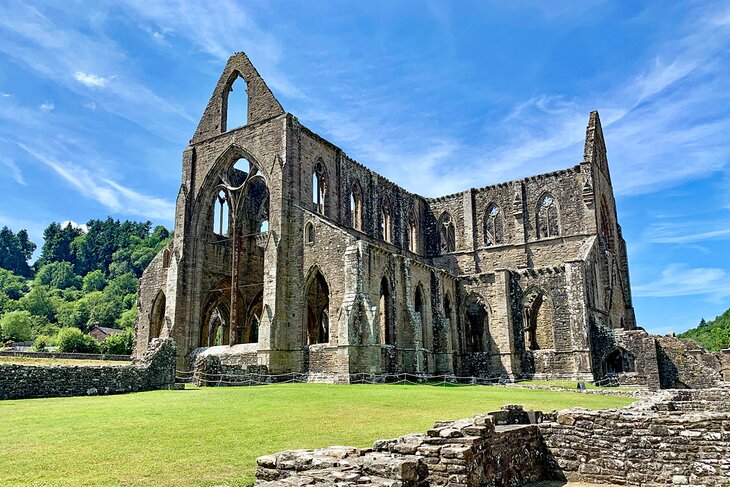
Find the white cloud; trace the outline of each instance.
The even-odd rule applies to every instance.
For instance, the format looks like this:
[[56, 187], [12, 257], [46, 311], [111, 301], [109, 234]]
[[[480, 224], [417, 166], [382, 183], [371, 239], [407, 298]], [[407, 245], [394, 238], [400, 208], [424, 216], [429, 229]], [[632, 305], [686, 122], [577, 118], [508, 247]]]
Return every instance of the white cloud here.
[[95, 101], [91, 100], [83, 104], [84, 107], [94, 111], [97, 109], [97, 105]]
[[644, 238], [651, 243], [662, 244], [686, 244], [712, 240], [726, 240], [730, 239], [730, 227], [722, 224], [722, 222], [707, 224], [701, 226], [690, 222], [680, 222], [676, 223], [656, 223], [651, 225]]
[[80, 165], [69, 161], [62, 161], [52, 156], [46, 151], [37, 150], [23, 143], [17, 143], [23, 150], [50, 168], [58, 175], [83, 195], [95, 200], [114, 212], [120, 212], [137, 215], [153, 219], [173, 220], [175, 203], [160, 198], [144, 195], [128, 188], [110, 179], [102, 177]]
[[54, 103], [49, 101], [47, 101], [42, 104], [39, 107], [42, 111], [47, 112], [53, 111], [55, 107]]
[[74, 79], [78, 81], [86, 86], [91, 87], [102, 87], [106, 86], [109, 81], [115, 77], [104, 77], [91, 74], [80, 71], [74, 72]]
[[61, 228], [66, 228], [64, 227], [70, 226], [73, 228], [79, 229], [85, 233], [89, 232], [88, 231], [88, 227], [87, 224], [79, 224], [76, 222], [72, 220], [66, 220], [60, 223]]
[[3, 92], [0, 92], [0, 97], [10, 97], [11, 95], [11, 94]]
[[25, 186], [27, 184], [24, 179], [21, 171], [17, 165], [14, 161], [8, 158], [4, 157], [0, 157], [0, 163], [9, 169], [9, 173], [12, 177], [17, 183]]
[[636, 285], [632, 287], [633, 294], [638, 297], [672, 297], [698, 295], [705, 295], [714, 300], [719, 300], [730, 296], [730, 274], [722, 268], [707, 268], [701, 267], [693, 268], [685, 264], [669, 264], [662, 272], [660, 277], [652, 282]]

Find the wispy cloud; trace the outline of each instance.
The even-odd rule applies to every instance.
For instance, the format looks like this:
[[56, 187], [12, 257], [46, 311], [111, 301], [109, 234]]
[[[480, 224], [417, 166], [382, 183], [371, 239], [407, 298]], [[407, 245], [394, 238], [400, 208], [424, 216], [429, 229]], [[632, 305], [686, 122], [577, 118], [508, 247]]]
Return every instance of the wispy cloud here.
[[160, 198], [144, 195], [110, 179], [98, 176], [79, 164], [65, 160], [61, 160], [48, 154], [48, 151], [41, 151], [19, 142], [19, 147], [52, 170], [84, 196], [95, 200], [113, 212], [122, 212], [156, 219], [171, 220], [174, 212], [175, 203]]
[[730, 296], [730, 276], [725, 269], [700, 267], [694, 268], [684, 264], [669, 264], [662, 272], [660, 277], [654, 281], [633, 286], [634, 295], [640, 297], [672, 297], [698, 295], [705, 295], [712, 300], [720, 300]]
[[677, 223], [660, 223], [652, 224], [644, 237], [648, 242], [658, 244], [685, 244], [701, 242], [711, 240], [730, 240], [730, 226], [725, 225], [721, 222], [699, 225], [695, 223], [685, 222]]
[[229, 0], [216, 1], [215, 8], [210, 8], [208, 4], [181, 0], [167, 0], [152, 2], [141, 0], [126, 0], [124, 4], [136, 18], [155, 24], [154, 32], [166, 32], [185, 39], [202, 51], [212, 56], [220, 62], [226, 60], [231, 54], [245, 49], [267, 82], [275, 91], [292, 98], [303, 98], [304, 94], [281, 72], [279, 65], [285, 48], [275, 35], [259, 26], [248, 11], [235, 1]]
[[[125, 51], [104, 34], [79, 23], [87, 20], [47, 15], [43, 8], [20, 4], [6, 6], [9, 14], [0, 17], [0, 33], [3, 37], [0, 47], [0, 52], [41, 77], [48, 79], [82, 96], [88, 96], [88, 89], [95, 89], [96, 101], [100, 108], [132, 122], [158, 136], [170, 141], [177, 140], [181, 122], [188, 127], [196, 121], [183, 107], [160, 96], [138, 79]], [[115, 72], [115, 76], [102, 76], [97, 73]], [[111, 83], [112, 78], [120, 82]]]
[[115, 77], [105, 77], [99, 76], [92, 74], [86, 73], [82, 71], [78, 71], [74, 73], [74, 79], [78, 81], [84, 85], [88, 87], [93, 87], [100, 88], [106, 86], [109, 81]]
[[55, 109], [55, 105], [53, 102], [47, 101], [42, 104], [39, 107], [42, 111], [47, 112], [53, 111]]
[[27, 184], [24, 179], [22, 173], [20, 169], [14, 161], [6, 157], [0, 157], [0, 163], [8, 169], [10, 175], [17, 183], [25, 186]]

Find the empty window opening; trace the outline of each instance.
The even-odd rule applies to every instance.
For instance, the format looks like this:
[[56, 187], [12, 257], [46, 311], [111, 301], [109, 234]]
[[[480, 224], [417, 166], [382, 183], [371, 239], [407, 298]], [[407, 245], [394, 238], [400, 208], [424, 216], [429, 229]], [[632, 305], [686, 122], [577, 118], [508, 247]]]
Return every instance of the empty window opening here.
[[486, 336], [488, 316], [485, 307], [480, 303], [476, 301], [472, 301], [467, 305], [465, 313], [465, 319], [466, 331], [465, 336], [467, 352], [486, 352]]
[[446, 321], [446, 325], [448, 326], [449, 325], [452, 318], [452, 308], [450, 296], [447, 293], [444, 298], [443, 308], [444, 314], [444, 318]]
[[441, 253], [450, 253], [455, 251], [456, 245], [455, 227], [450, 214], [445, 212], [440, 219], [440, 236], [440, 247]]
[[228, 184], [237, 187], [243, 184], [252, 172], [253, 167], [249, 160], [244, 157], [241, 157], [232, 165], [225, 177]]
[[315, 232], [313, 224], [311, 222], [307, 222], [305, 226], [305, 240], [307, 244], [314, 244], [315, 240]]
[[247, 84], [240, 74], [235, 73], [224, 91], [224, 101], [222, 109], [222, 133], [248, 124], [248, 116], [249, 102]]
[[314, 167], [312, 179], [312, 196], [314, 211], [320, 214], [325, 214], [326, 192], [326, 185], [327, 185], [324, 166], [321, 161], [318, 161]]
[[237, 343], [257, 343], [259, 335], [259, 328], [261, 320], [263, 305], [263, 292], [261, 291], [254, 297], [252, 302], [247, 306], [246, 315], [246, 320], [243, 327], [241, 327], [238, 334]]
[[635, 357], [625, 349], [619, 347], [607, 354], [603, 362], [603, 369], [604, 375], [634, 372], [636, 372]]
[[383, 276], [380, 286], [379, 312], [380, 322], [380, 343], [387, 344], [395, 344], [393, 312], [393, 305], [389, 282], [387, 278]]
[[423, 293], [420, 283], [416, 288], [414, 299], [414, 308], [415, 312], [418, 317], [421, 330], [422, 337], [422, 348], [429, 348], [430, 344], [429, 343], [427, 329], [426, 316]]
[[381, 236], [383, 240], [387, 242], [392, 243], [392, 227], [391, 210], [389, 204], [383, 201], [381, 211]]
[[223, 236], [229, 236], [229, 204], [227, 196], [225, 192], [222, 190], [215, 196], [214, 203], [213, 231], [218, 235]]
[[358, 182], [357, 181], [353, 184], [350, 201], [351, 223], [352, 227], [357, 230], [362, 231], [363, 226], [362, 207], [362, 191]]
[[323, 276], [319, 271], [316, 270], [309, 283], [307, 290], [307, 338], [308, 344], [329, 343], [329, 288]]
[[168, 268], [170, 264], [170, 251], [167, 249], [166, 248], [163, 252], [163, 268]]
[[537, 218], [537, 224], [538, 238], [546, 238], [559, 236], [559, 214], [556, 200], [551, 194], [546, 194], [541, 197], [538, 205]]
[[498, 245], [503, 243], [503, 218], [501, 208], [494, 203], [491, 203], [488, 207], [486, 212], [484, 224], [485, 228], [485, 245], [488, 246]]
[[165, 319], [166, 297], [163, 291], [160, 290], [155, 298], [150, 315], [150, 339], [159, 338], [163, 328]]
[[542, 292], [533, 292], [526, 298], [523, 308], [523, 317], [525, 324], [525, 345], [528, 350], [555, 349], [554, 338], [553, 311], [551, 302]]

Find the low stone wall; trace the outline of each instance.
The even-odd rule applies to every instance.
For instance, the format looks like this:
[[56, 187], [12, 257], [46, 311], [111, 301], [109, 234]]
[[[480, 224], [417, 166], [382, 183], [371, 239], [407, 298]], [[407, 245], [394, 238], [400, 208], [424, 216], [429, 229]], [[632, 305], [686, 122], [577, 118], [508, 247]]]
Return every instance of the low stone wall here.
[[0, 399], [13, 399], [66, 396], [98, 395], [124, 393], [158, 389], [172, 386], [175, 381], [176, 344], [172, 339], [156, 339], [150, 345], [149, 349], [138, 363], [127, 365], [42, 365], [0, 364]]
[[348, 447], [331, 447], [325, 449], [288, 451], [258, 458], [257, 477], [260, 486], [321, 484], [326, 485], [401, 485], [405, 486], [446, 485], [518, 486], [545, 478], [546, 453], [536, 423], [542, 419], [539, 413], [527, 412], [518, 406], [507, 406], [503, 410], [463, 420], [438, 422], [426, 434], [405, 436], [394, 439], [377, 441], [371, 450]]
[[697, 345], [688, 340], [681, 340], [671, 336], [656, 336], [656, 341], [659, 372], [662, 388], [688, 388], [697, 389], [714, 387], [722, 380], [720, 359], [717, 354], [707, 353]]
[[[195, 350], [191, 356], [192, 370], [190, 376], [191, 382], [199, 386], [220, 386], [253, 385], [271, 382], [268, 376], [268, 367], [261, 365], [256, 365], [257, 359], [255, 347], [247, 347], [254, 344], [243, 344], [232, 347], [222, 346]], [[238, 350], [231, 350], [236, 346]]]
[[83, 353], [40, 352], [27, 352], [11, 350], [7, 351], [0, 351], [0, 356], [39, 358], [62, 359], [87, 360], [97, 360], [122, 361], [131, 362], [132, 359], [130, 355], [99, 354]]
[[704, 391], [689, 391], [660, 395], [659, 399], [623, 409], [592, 411], [580, 409], [565, 410], [553, 415], [555, 420], [538, 425], [550, 454], [548, 468], [552, 479], [607, 483], [621, 485], [671, 485], [722, 486], [730, 485], [730, 390], [708, 390]]
[[514, 487], [541, 480], [564, 480], [642, 486], [680, 485], [709, 486], [730, 486], [730, 388], [720, 389], [669, 391], [660, 393], [626, 408], [598, 411], [571, 409], [545, 414], [524, 410], [519, 406], [506, 406], [501, 410], [465, 420], [438, 422], [425, 434], [408, 435], [395, 439], [378, 441], [369, 449], [339, 446], [316, 450], [287, 451], [257, 458], [257, 487], [314, 485], [333, 486], [367, 485], [404, 487], [434, 485]]

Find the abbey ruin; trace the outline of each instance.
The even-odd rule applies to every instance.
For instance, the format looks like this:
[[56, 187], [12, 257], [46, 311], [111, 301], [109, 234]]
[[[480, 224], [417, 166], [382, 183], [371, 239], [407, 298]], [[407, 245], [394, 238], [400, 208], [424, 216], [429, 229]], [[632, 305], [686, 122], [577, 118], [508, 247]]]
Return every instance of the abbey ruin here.
[[[224, 364], [274, 373], [308, 373], [310, 380], [348, 381], [355, 374], [401, 373], [513, 378], [567, 378], [592, 380], [616, 373], [627, 383], [659, 387], [664, 369], [660, 341], [635, 326], [626, 249], [618, 219], [599, 113], [590, 113], [583, 154], [567, 169], [430, 199], [409, 192], [348, 157], [343, 150], [306, 128], [281, 106], [244, 53], [231, 56], [182, 159], [182, 184], [177, 198], [174, 240], [153, 260], [141, 279], [134, 354], [141, 357], [154, 337], [172, 337], [178, 345], [178, 369], [190, 369], [199, 355], [216, 356]], [[239, 127], [228, 126], [228, 97], [235, 89], [247, 92], [247, 123]], [[706, 367], [697, 358], [696, 377], [707, 376]], [[678, 371], [669, 386], [687, 382]]]

